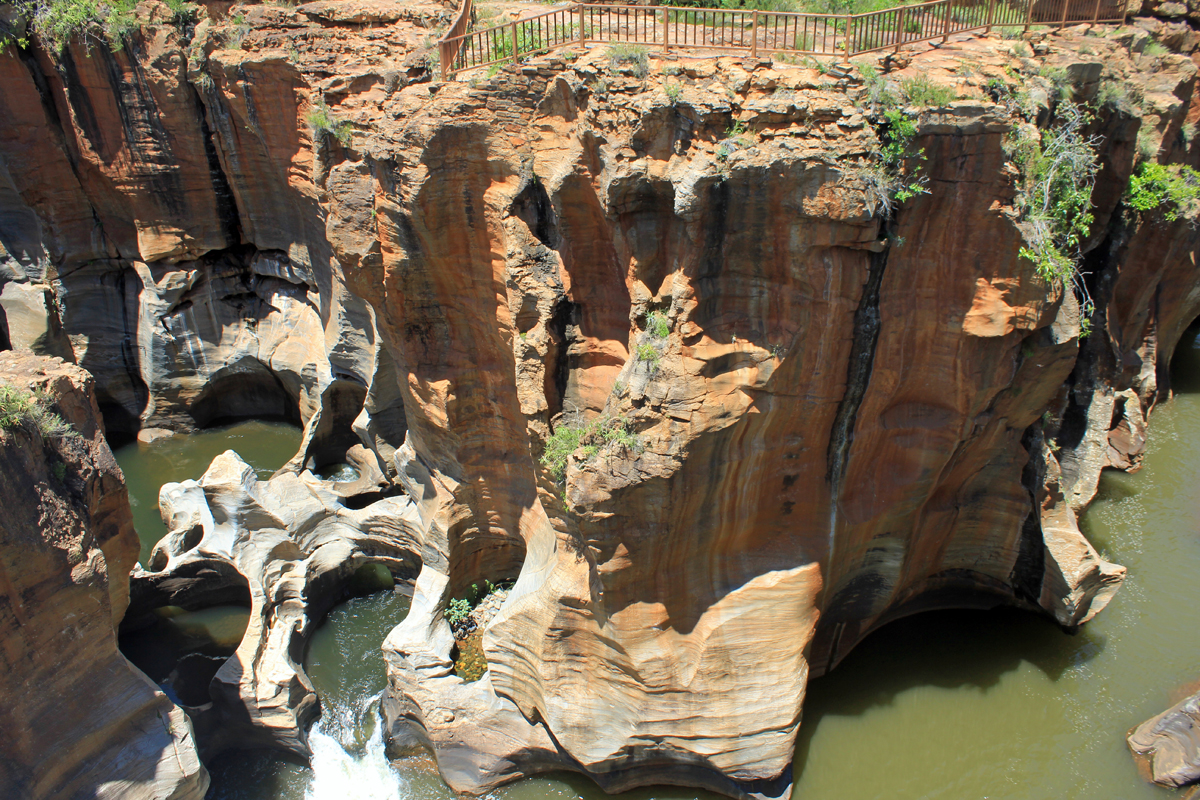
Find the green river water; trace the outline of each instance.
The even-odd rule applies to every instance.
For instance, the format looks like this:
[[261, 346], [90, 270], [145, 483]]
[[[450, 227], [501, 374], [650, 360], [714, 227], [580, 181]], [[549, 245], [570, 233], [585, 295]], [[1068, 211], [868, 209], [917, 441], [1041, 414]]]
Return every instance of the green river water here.
[[[1079, 633], [1070, 636], [1042, 618], [1014, 611], [929, 613], [897, 622], [869, 637], [833, 673], [810, 684], [795, 762], [795, 800], [1142, 800], [1170, 800], [1180, 794], [1141, 781], [1123, 741], [1127, 729], [1174, 703], [1181, 688], [1200, 677], [1200, 450], [1200, 329], [1192, 328], [1172, 364], [1176, 397], [1154, 411], [1144, 468], [1134, 475], [1107, 472], [1081, 525], [1098, 549], [1130, 570], [1126, 582], [1109, 607]], [[323, 716], [313, 729], [313, 770], [253, 750], [224, 756], [209, 765], [214, 778], [209, 800], [451, 800], [427, 757], [389, 767], [382, 758], [374, 699], [385, 685], [379, 643], [407, 611], [407, 598], [397, 592], [382, 592], [340, 604], [313, 637], [305, 662], [322, 701]], [[266, 475], [290, 458], [299, 432], [258, 423], [242, 425], [151, 445], [131, 445], [118, 451], [144, 541], [161, 535], [162, 524], [152, 515], [160, 482], [199, 476], [213, 455], [230, 446]], [[564, 775], [526, 780], [495, 792], [497, 800], [606, 797], [583, 777]], [[230, 608], [164, 619], [166, 640], [183, 635], [172, 631], [246, 613]], [[712, 796], [677, 787], [626, 793], [627, 800], [681, 800]]]

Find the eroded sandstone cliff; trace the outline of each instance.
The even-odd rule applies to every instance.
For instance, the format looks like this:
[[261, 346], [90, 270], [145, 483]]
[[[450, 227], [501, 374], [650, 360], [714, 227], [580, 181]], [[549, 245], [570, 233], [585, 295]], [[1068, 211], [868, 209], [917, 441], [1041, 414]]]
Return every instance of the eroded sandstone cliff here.
[[[239, 6], [182, 28], [154, 1], [139, 7], [145, 25], [122, 52], [30, 49], [0, 54], [7, 125], [0, 129], [7, 280], [45, 329], [25, 338], [61, 347], [95, 374], [113, 425], [188, 427], [235, 414], [290, 414], [306, 423], [305, 443], [288, 470], [339, 459], [354, 443], [405, 493], [391, 547], [420, 568], [411, 613], [385, 643], [390, 682], [384, 708], [393, 742], [428, 744], [452, 788], [476, 792], [543, 769], [579, 769], [609, 789], [666, 781], [760, 796], [785, 792], [807, 678], [830, 669], [873, 628], [923, 609], [1017, 604], [1076, 627], [1104, 608], [1124, 572], [1095, 553], [1075, 525], [1103, 467], [1136, 468], [1149, 410], [1167, 391], [1165, 366], [1182, 331], [1200, 310], [1196, 230], [1187, 222], [1131, 214], [1121, 203], [1139, 145], [1164, 162], [1190, 162], [1196, 68], [1186, 56], [1143, 54], [1149, 34], [1189, 52], [1196, 36], [1152, 21], [1102, 37], [1071, 29], [1022, 51], [1000, 38], [967, 38], [888, 63], [890, 81], [921, 74], [954, 86], [965, 99], [915, 113], [929, 192], [883, 215], [867, 171], [881, 138], [862, 84], [776, 61], [654, 60], [649, 78], [610, 65], [603, 51], [557, 55], [444, 84], [428, 82], [426, 49], [438, 9], [402, 15], [377, 4], [322, 2], [299, 7]], [[341, 501], [301, 476], [280, 476], [266, 489], [223, 461], [195, 488], [186, 508], [205, 524], [180, 518], [139, 584], [152, 587], [230, 566], [254, 591], [261, 635], [285, 669], [259, 684], [263, 649], [245, 644], [213, 701], [259, 729], [245, 737], [302, 753], [312, 691], [285, 652], [300, 645], [311, 619], [286, 571], [344, 573], [305, 532]], [[1085, 341], [1076, 296], [1035, 276], [1014, 202], [1017, 173], [1004, 139], [1021, 122], [994, 82], [1043, 100], [1048, 123], [1057, 91], [1048, 75], [1064, 75], [1073, 100], [1094, 103], [1100, 165], [1084, 268], [1096, 307]], [[451, 670], [455, 644], [443, 610], [474, 582], [517, 579], [482, 640], [490, 671], [466, 684]], [[548, 440], [573, 429], [584, 434], [560, 476], [541, 462]], [[1103, 83], [1134, 86], [1138, 105], [1096, 98]], [[286, 520], [278, 498], [303, 495], [322, 507]], [[239, 550], [239, 535], [270, 529], [278, 547]], [[257, 515], [227, 537], [231, 506]], [[326, 105], [342, 130], [307, 122]], [[272, 626], [276, 608], [299, 627]]]
[[48, 432], [24, 414], [0, 428], [0, 484], [5, 492], [0, 519], [0, 659], [0, 689], [6, 698], [0, 710], [0, 790], [6, 797], [200, 800], [209, 784], [208, 774], [199, 761], [189, 718], [118, 652], [115, 628], [129, 602], [129, 573], [139, 552], [123, 478], [105, 441], [89, 374], [58, 359], [0, 352], [0, 385], [6, 390], [44, 393], [44, 402], [70, 426], [69, 432]]

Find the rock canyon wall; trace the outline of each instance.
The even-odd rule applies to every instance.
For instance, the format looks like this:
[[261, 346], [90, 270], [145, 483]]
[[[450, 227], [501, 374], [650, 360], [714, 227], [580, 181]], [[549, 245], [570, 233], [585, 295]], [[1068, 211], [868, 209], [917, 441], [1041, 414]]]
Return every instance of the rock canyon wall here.
[[[933, 608], [1019, 605], [1075, 628], [1104, 608], [1125, 573], [1089, 546], [1075, 523], [1105, 467], [1137, 468], [1150, 409], [1169, 392], [1165, 368], [1184, 329], [1200, 312], [1196, 229], [1186, 220], [1133, 214], [1121, 203], [1139, 148], [1165, 163], [1193, 163], [1195, 65], [1186, 55], [1142, 53], [1150, 34], [1188, 52], [1197, 44], [1188, 29], [1151, 21], [1101, 37], [1071, 29], [1022, 51], [998, 37], [968, 37], [888, 63], [892, 82], [923, 74], [953, 87], [963, 100], [913, 112], [929, 191], [884, 214], [870, 174], [882, 133], [863, 84], [789, 64], [733, 59], [653, 61], [648, 78], [596, 51], [546, 56], [443, 84], [429, 82], [430, 30], [449, 9], [366, 2], [212, 8], [186, 26], [154, 0], [138, 6], [143, 25], [123, 50], [11, 48], [0, 56], [3, 288], [9, 338], [90, 369], [111, 430], [189, 429], [226, 416], [289, 415], [307, 427], [298, 457], [268, 484], [225, 455], [199, 483], [163, 490], [172, 531], [133, 585], [142, 608], [190, 595], [249, 585], [253, 632], [214, 683], [214, 708], [194, 713], [211, 752], [242, 740], [306, 753], [303, 729], [316, 707], [294, 653], [349, 568], [379, 558], [399, 575], [418, 569], [411, 612], [384, 643], [390, 678], [383, 709], [394, 746], [428, 745], [453, 789], [477, 792], [544, 769], [577, 769], [611, 790], [666, 781], [743, 796], [784, 794], [808, 677], [829, 671], [869, 632], [901, 616]], [[995, 89], [1043, 100], [1046, 123], [1059, 90], [1050, 74], [1079, 102], [1092, 103], [1100, 167], [1084, 264], [1094, 314], [1018, 255], [1028, 235], [1013, 204], [1018, 173], [1004, 140], [1022, 122]], [[454, 674], [455, 641], [444, 609], [483, 580], [516, 582], [482, 637], [489, 672], [470, 684]], [[340, 460], [352, 449], [376, 488], [360, 502], [305, 475], [303, 467]], [[1132, 86], [1138, 107], [1101, 93], [1103, 84]], [[557, 467], [545, 452], [577, 444]]]
[[129, 573], [137, 558], [138, 542], [122, 477], [104, 438], [89, 374], [53, 358], [5, 352], [0, 353], [0, 388], [44, 394], [46, 404], [70, 426], [70, 434], [44, 430], [26, 415], [0, 428], [0, 481], [5, 495], [0, 522], [0, 659], [0, 687], [6, 699], [0, 711], [0, 789], [6, 797], [199, 800], [204, 796], [210, 780], [199, 759], [189, 718], [118, 652], [115, 628], [129, 604]]

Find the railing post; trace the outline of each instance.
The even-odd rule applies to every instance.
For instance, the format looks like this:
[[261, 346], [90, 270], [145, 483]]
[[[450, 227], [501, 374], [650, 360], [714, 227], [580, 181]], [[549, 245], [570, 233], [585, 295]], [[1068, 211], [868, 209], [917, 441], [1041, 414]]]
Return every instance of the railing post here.
[[518, 51], [517, 28], [516, 22], [515, 20], [510, 23], [511, 33], [512, 60], [514, 64], [518, 62]]
[[757, 35], [758, 31], [758, 19], [759, 13], [756, 8], [753, 12], [752, 21], [752, 33], [751, 54], [752, 58], [757, 58], [758, 44], [758, 39]]
[[953, 0], [945, 0], [945, 18], [944, 33], [942, 39], [942, 43], [944, 44], [948, 41], [948, 37], [950, 33], [953, 4]]
[[1060, 24], [1060, 31], [1066, 26], [1069, 9], [1070, 0], [1063, 0], [1064, 6], [1061, 23]]
[[1101, 0], [1096, 0], [1094, 8], [1093, 19], [1093, 24], [1098, 24], [1099, 20], [1099, 13], [1101, 2]]
[[439, 53], [441, 73], [441, 80], [444, 82], [448, 81], [448, 56], [449, 44], [445, 42], [439, 42]]
[[579, 42], [579, 43], [582, 48], [586, 45], [586, 39], [584, 31], [584, 23], [585, 7], [583, 3], [579, 3], [578, 8]]
[[906, 30], [905, 26], [906, 20], [906, 6], [901, 6], [899, 10], [896, 35], [894, 40], [895, 46], [895, 52], [898, 53], [902, 42], [906, 40]]
[[990, 34], [993, 26], [994, 18], [994, 10], [995, 0], [989, 0], [986, 21], [987, 19], [986, 33]]
[[662, 11], [663, 29], [663, 46], [664, 52], [669, 51], [669, 10], [667, 7], [663, 7]]
[[1027, 12], [1024, 28], [1025, 32], [1027, 33], [1032, 23], [1032, 11], [1035, 0], [1026, 0]]
[[849, 61], [851, 53], [851, 38], [850, 33], [852, 16], [848, 14], [845, 18], [845, 34], [844, 51], [846, 60]]

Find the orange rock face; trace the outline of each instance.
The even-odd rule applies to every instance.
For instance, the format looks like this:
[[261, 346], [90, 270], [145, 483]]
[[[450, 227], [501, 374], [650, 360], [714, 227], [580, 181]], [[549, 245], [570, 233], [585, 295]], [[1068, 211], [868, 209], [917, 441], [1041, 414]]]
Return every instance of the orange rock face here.
[[208, 775], [199, 761], [187, 716], [118, 652], [114, 627], [129, 604], [129, 577], [139, 546], [121, 473], [105, 441], [87, 372], [59, 360], [0, 352], [0, 382], [8, 389], [44, 392], [53, 408], [71, 427], [71, 435], [45, 435], [29, 418], [0, 430], [0, 475], [6, 494], [0, 527], [0, 634], [5, 644], [0, 656], [0, 686], [7, 699], [0, 713], [0, 790], [6, 797], [41, 798], [103, 797], [201, 799], [208, 786]]
[[[391, 683], [383, 704], [393, 742], [431, 745], [452, 788], [475, 793], [547, 769], [580, 769], [609, 790], [665, 781], [760, 797], [784, 793], [808, 677], [832, 669], [869, 632], [895, 618], [933, 608], [1020, 605], [1074, 628], [1102, 610], [1125, 572], [1100, 558], [1075, 525], [1103, 467], [1136, 468], [1172, 347], [1200, 309], [1193, 227], [1130, 215], [1121, 205], [1141, 124], [1169, 147], [1188, 112], [1197, 69], [1184, 57], [1167, 56], [1153, 68], [1114, 37], [1086, 40], [1100, 55], [1078, 56], [1082, 32], [1037, 45], [1046, 62], [1074, 74], [1078, 101], [1094, 97], [1101, 79], [1137, 82], [1151, 99], [1144, 120], [1107, 107], [1090, 125], [1100, 140], [1095, 224], [1085, 248], [1094, 332], [1083, 343], [1076, 296], [1035, 276], [1014, 202], [1016, 170], [1003, 144], [1017, 120], [985, 87], [1016, 70], [1036, 94], [1052, 88], [999, 39], [968, 39], [915, 55], [902, 73], [956, 84], [964, 100], [915, 113], [928, 191], [884, 215], [872, 169], [880, 141], [860, 86], [838, 87], [814, 70], [725, 59], [658, 63], [647, 80], [612, 69], [602, 50], [568, 61], [558, 54], [445, 84], [424, 83], [423, 29], [387, 4], [319, 2], [298, 8], [253, 7], [239, 48], [229, 21], [201, 21], [191, 44], [149, 33], [142, 55], [109, 57], [169, 114], [162, 135], [189, 158], [149, 160], [181, 181], [180, 211], [164, 211], [155, 196], [112, 202], [138, 186], [128, 155], [148, 148], [137, 128], [100, 155], [76, 108], [100, 77], [50, 86], [59, 121], [32, 113], [28, 125], [67, 130], [58, 152], [25, 135], [0, 134], [5, 154], [40, 148], [48, 171], [77, 151], [88, 166], [50, 195], [34, 191], [35, 172], [12, 174], [21, 213], [45, 220], [44, 252], [82, 253], [83, 202], [103, 227], [105, 270], [57, 259], [71, 341], [97, 353], [132, 332], [140, 347], [123, 367], [103, 358], [110, 395], [143, 423], [180, 416], [228, 374], [274, 375], [299, 405], [308, 444], [351, 430], [414, 503], [423, 553], [411, 612], [384, 643]], [[473, 582], [517, 581], [482, 639], [490, 671], [469, 685], [452, 674], [453, 637], [442, 611]], [[70, 292], [122, 308], [123, 330], [86, 326]], [[185, 54], [198, 103], [172, 88], [167, 53]], [[22, 93], [51, 66], [0, 58]], [[244, 313], [236, 279], [251, 286], [258, 311]], [[550, 469], [542, 456], [579, 445]], [[313, 116], [326, 102], [334, 127]]]

